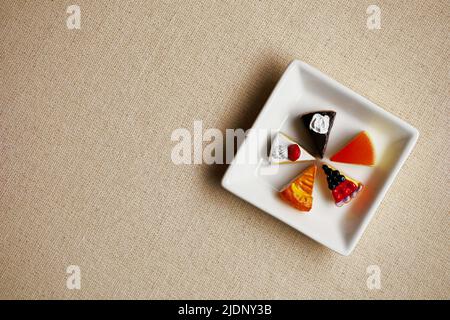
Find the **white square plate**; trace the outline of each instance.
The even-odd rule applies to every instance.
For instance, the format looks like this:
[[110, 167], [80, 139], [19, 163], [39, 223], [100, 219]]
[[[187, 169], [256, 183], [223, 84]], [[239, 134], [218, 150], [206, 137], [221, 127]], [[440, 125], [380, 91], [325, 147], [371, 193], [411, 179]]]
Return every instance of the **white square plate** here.
[[[224, 176], [222, 182], [224, 188], [322, 244], [343, 255], [349, 255], [355, 247], [395, 177], [416, 143], [419, 134], [415, 128], [302, 61], [294, 60], [287, 68], [259, 115]], [[324, 159], [315, 161], [318, 168], [314, 186], [312, 210], [308, 213], [301, 213], [279, 199], [278, 190], [313, 162], [279, 165], [277, 174], [270, 174], [270, 167], [267, 163], [269, 145], [274, 131], [280, 130], [294, 138], [309, 150], [313, 150], [299, 118], [300, 114], [327, 109], [337, 111]], [[340, 149], [356, 134], [363, 130], [368, 131], [376, 148], [377, 161], [374, 167], [361, 166], [331, 162], [328, 158]], [[348, 204], [341, 207], [335, 207], [321, 167], [322, 162], [328, 163], [364, 184], [366, 189]], [[260, 132], [266, 132], [265, 142], [258, 144]], [[255, 157], [249, 162], [249, 154]]]

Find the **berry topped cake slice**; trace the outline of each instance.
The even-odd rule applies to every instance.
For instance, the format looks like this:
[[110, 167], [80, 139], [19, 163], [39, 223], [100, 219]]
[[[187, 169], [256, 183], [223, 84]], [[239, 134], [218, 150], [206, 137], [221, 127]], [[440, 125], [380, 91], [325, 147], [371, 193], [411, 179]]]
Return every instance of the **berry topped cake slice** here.
[[329, 110], [323, 111], [318, 111], [310, 113], [304, 114], [301, 118], [312, 139], [320, 158], [323, 158], [326, 148], [329, 137], [335, 118], [336, 112]]
[[291, 163], [305, 161], [310, 161], [316, 159], [303, 148], [289, 137], [283, 133], [277, 132], [272, 142], [271, 150], [270, 155], [270, 162], [273, 164]]
[[301, 211], [310, 211], [312, 207], [312, 203], [313, 199], [312, 195], [315, 177], [317, 169], [316, 165], [311, 165], [285, 187], [284, 187], [280, 193], [280, 197], [286, 202], [295, 208]]
[[373, 166], [375, 163], [375, 153], [373, 145], [371, 140], [367, 132], [363, 131], [356, 136], [344, 147], [330, 158], [331, 161], [370, 166]]
[[336, 206], [340, 207], [346, 203], [350, 202], [363, 188], [363, 184], [345, 175], [341, 172], [332, 167], [327, 165], [323, 165], [322, 167], [326, 175], [328, 184], [328, 188], [331, 190]]

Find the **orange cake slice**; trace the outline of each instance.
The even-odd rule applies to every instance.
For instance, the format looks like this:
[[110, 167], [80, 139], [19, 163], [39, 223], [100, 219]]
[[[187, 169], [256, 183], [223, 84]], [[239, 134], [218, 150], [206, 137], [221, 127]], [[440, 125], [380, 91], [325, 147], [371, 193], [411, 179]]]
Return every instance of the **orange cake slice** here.
[[362, 131], [355, 137], [344, 147], [334, 155], [330, 159], [331, 161], [344, 163], [348, 163], [362, 165], [373, 166], [375, 163], [375, 153], [371, 139], [366, 131]]
[[302, 172], [292, 181], [280, 192], [280, 196], [284, 201], [288, 203], [295, 208], [301, 211], [310, 211], [312, 207], [312, 203], [313, 199], [312, 195], [315, 177], [317, 169], [316, 165], [312, 165]]

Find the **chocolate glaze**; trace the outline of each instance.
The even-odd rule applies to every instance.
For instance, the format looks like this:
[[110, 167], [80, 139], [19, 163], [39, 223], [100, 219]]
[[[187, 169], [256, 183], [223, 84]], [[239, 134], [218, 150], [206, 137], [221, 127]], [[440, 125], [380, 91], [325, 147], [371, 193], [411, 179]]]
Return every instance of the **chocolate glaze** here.
[[[325, 152], [329, 137], [335, 118], [336, 112], [329, 110], [325, 110], [323, 111], [318, 111], [305, 114], [301, 116], [303, 122], [310, 135], [315, 147], [318, 154], [322, 159]], [[330, 119], [328, 131], [326, 134], [320, 134], [310, 129], [309, 125], [311, 121], [314, 114], [320, 114], [323, 116], [327, 115]]]

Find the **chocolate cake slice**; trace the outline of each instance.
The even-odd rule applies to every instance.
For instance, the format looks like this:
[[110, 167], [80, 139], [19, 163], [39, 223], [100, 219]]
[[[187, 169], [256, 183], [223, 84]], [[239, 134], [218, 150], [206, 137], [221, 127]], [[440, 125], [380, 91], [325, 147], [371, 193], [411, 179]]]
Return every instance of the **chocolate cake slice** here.
[[323, 158], [326, 148], [329, 137], [335, 118], [336, 112], [329, 110], [325, 110], [323, 111], [318, 111], [310, 113], [304, 114], [301, 118], [312, 139], [320, 158]]

